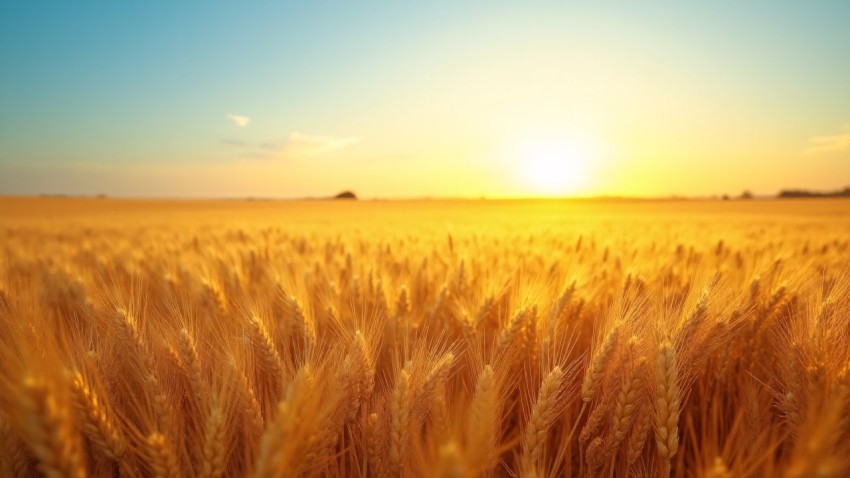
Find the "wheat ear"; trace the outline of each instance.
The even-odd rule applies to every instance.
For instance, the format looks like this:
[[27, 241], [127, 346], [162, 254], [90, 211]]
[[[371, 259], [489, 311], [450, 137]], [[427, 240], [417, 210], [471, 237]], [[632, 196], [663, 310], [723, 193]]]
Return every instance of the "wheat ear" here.
[[145, 443], [151, 469], [155, 478], [179, 478], [181, 475], [178, 461], [170, 444], [162, 433], [155, 432], [147, 437]]
[[668, 339], [660, 345], [656, 361], [656, 382], [655, 433], [658, 455], [663, 463], [665, 476], [669, 476], [670, 470], [670, 460], [676, 454], [678, 447], [678, 422], [680, 410], [680, 400], [677, 373], [677, 364], [675, 351], [673, 346]]
[[399, 373], [392, 393], [390, 433], [390, 442], [389, 455], [390, 463], [395, 473], [402, 473], [403, 471], [408, 438], [410, 404], [410, 391], [409, 386], [410, 376], [407, 364]]
[[202, 451], [201, 469], [199, 474], [199, 478], [218, 478], [223, 476], [229, 450], [227, 442], [227, 422], [223, 405], [221, 400], [216, 400], [210, 409], [204, 425], [204, 433]]
[[254, 315], [250, 319], [259, 358], [260, 366], [273, 377], [281, 377], [283, 373], [280, 356], [272, 339], [268, 333], [260, 318]]
[[81, 425], [81, 429], [84, 434], [101, 454], [112, 460], [117, 461], [123, 457], [126, 449], [126, 444], [117, 427], [111, 420], [107, 407], [89, 386], [80, 372], [76, 372], [71, 379], [71, 401]]
[[479, 375], [471, 407], [469, 423], [467, 430], [467, 438], [468, 458], [475, 468], [484, 471], [491, 469], [495, 464], [496, 454], [495, 449], [498, 432], [498, 389], [493, 369], [487, 364]]
[[25, 417], [24, 436], [31, 453], [38, 461], [37, 467], [46, 477], [85, 477], [85, 472], [79, 442], [74, 432], [69, 411], [44, 381], [32, 378], [25, 378], [21, 389], [20, 404]]
[[642, 406], [639, 406], [635, 415], [635, 424], [629, 437], [627, 444], [627, 465], [630, 466], [634, 464], [640, 456], [644, 448], [649, 430], [652, 424], [652, 418], [651, 407], [649, 403], [644, 401]]
[[616, 345], [619, 337], [619, 325], [615, 325], [606, 336], [601, 347], [594, 353], [586, 369], [584, 379], [582, 383], [581, 392], [582, 401], [586, 403], [590, 402], [597, 392], [606, 367], [616, 349]]
[[564, 376], [561, 368], [556, 366], [547, 374], [540, 387], [537, 398], [532, 408], [532, 412], [524, 434], [522, 447], [523, 453], [521, 460], [521, 469], [526, 473], [533, 472], [542, 453], [548, 431], [556, 414], [556, 408]]

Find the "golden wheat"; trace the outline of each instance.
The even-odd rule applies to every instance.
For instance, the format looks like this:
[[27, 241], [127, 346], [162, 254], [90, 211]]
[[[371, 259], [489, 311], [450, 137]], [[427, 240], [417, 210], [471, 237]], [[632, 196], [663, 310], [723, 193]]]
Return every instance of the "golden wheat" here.
[[846, 201], [810, 202], [579, 204], [548, 202], [194, 204], [167, 214], [157, 205], [68, 199], [78, 213], [61, 217], [35, 202], [24, 204], [31, 216], [0, 209], [0, 398], [0, 470], [7, 476], [329, 476], [526, 476], [846, 476], [850, 468], [850, 223]]

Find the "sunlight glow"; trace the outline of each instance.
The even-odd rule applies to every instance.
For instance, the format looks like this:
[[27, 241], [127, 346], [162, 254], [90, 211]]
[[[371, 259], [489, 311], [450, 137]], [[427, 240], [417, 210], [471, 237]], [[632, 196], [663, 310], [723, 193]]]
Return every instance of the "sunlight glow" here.
[[587, 191], [590, 180], [590, 164], [592, 157], [590, 148], [578, 141], [562, 139], [549, 139], [524, 142], [519, 149], [519, 162], [520, 172], [530, 193], [537, 195], [553, 196], [574, 194]]

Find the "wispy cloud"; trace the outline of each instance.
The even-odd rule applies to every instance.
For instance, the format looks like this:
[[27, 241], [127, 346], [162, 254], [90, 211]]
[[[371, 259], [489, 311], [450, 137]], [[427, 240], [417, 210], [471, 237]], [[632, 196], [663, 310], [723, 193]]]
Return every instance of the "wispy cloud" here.
[[221, 142], [226, 145], [237, 147], [246, 147], [250, 146], [250, 144], [244, 141], [237, 140], [231, 139], [222, 139]]
[[837, 153], [850, 152], [850, 124], [843, 125], [843, 131], [837, 134], [818, 136], [810, 138], [808, 146], [804, 152], [804, 155], [811, 156], [833, 154]]
[[239, 157], [253, 159], [269, 159], [276, 158], [299, 159], [325, 156], [356, 144], [362, 140], [357, 136], [337, 136], [315, 135], [296, 132], [292, 132], [285, 139], [277, 141], [265, 141], [253, 143], [230, 139], [222, 139], [221, 143], [239, 150]]
[[235, 125], [239, 127], [243, 127], [247, 126], [250, 122], [251, 118], [246, 116], [234, 114], [229, 112], [225, 117]]
[[284, 146], [284, 152], [298, 156], [320, 156], [351, 146], [360, 142], [360, 138], [356, 136], [323, 136], [306, 134], [297, 132], [293, 132], [289, 136]]
[[266, 151], [277, 151], [281, 149], [284, 143], [285, 142], [279, 141], [266, 141], [255, 144], [255, 148]]

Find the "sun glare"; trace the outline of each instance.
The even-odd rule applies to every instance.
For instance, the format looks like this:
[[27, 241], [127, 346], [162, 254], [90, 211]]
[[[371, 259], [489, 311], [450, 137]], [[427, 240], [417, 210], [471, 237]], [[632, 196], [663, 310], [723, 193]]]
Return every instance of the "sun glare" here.
[[576, 194], [585, 191], [588, 186], [589, 178], [588, 165], [591, 160], [588, 148], [574, 141], [560, 140], [533, 141], [523, 145], [520, 150], [519, 164], [528, 190], [533, 194], [551, 196]]

